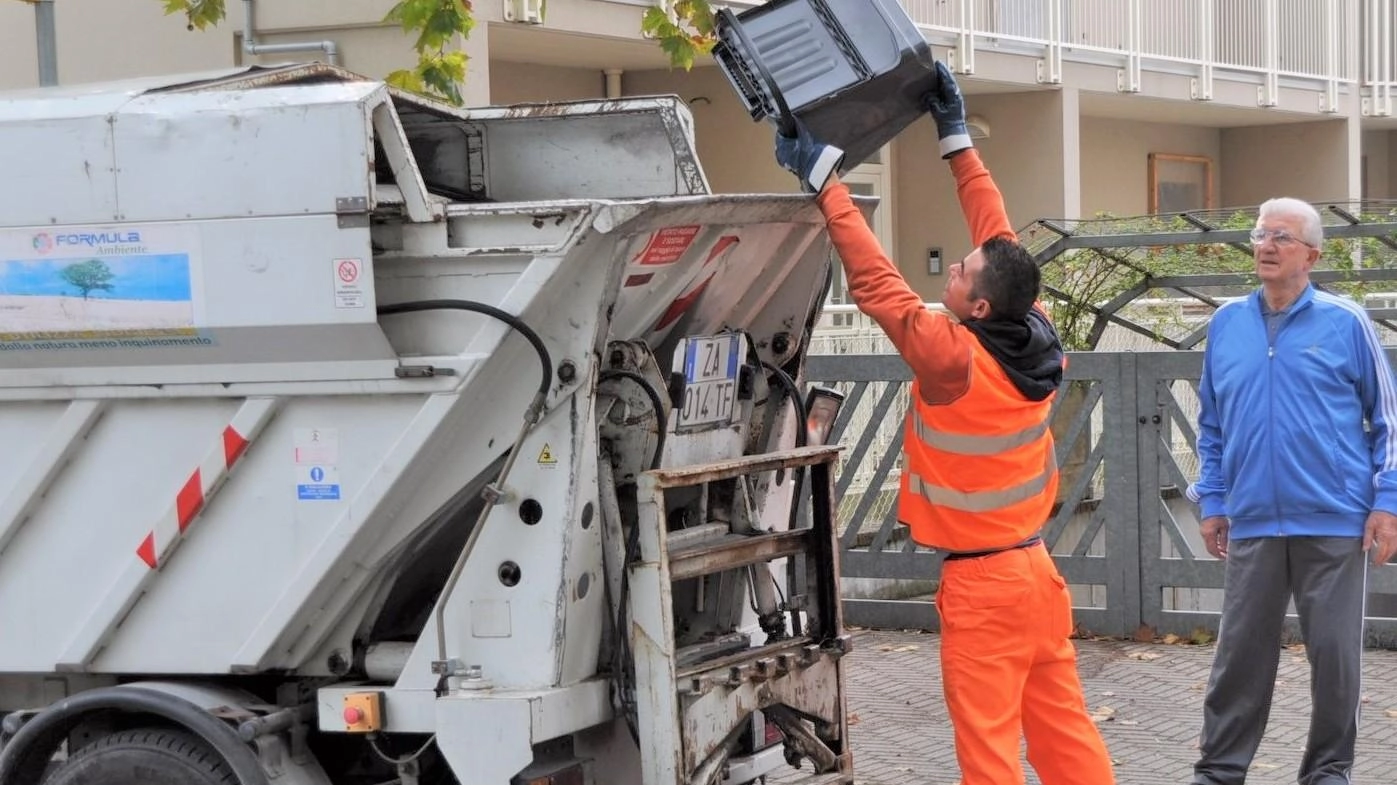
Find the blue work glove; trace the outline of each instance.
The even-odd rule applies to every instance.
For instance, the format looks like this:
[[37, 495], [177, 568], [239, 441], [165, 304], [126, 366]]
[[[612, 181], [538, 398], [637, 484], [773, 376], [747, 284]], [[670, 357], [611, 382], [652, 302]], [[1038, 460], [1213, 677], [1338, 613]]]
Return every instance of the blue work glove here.
[[960, 89], [949, 69], [940, 61], [936, 61], [936, 68], [938, 79], [937, 89], [923, 97], [923, 104], [936, 123], [941, 157], [946, 159], [963, 150], [971, 148], [973, 144], [966, 126], [964, 102]]
[[799, 120], [795, 120], [796, 136], [790, 137], [777, 130], [775, 146], [775, 156], [778, 163], [785, 169], [797, 175], [806, 191], [819, 194], [830, 176], [841, 165], [845, 154], [843, 150], [817, 141]]

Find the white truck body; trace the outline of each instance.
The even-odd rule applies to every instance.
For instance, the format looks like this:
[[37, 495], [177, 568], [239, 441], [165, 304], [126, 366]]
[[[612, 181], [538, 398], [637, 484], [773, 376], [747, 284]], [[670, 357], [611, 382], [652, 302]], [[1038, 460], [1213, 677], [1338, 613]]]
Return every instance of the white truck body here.
[[[681, 101], [660, 97], [457, 111], [327, 66], [298, 66], [12, 93], [0, 105], [0, 609], [1, 785], [18, 785], [47, 706], [90, 689], [152, 690], [198, 705], [246, 733], [266, 783], [429, 782], [545, 782], [529, 773], [576, 761], [587, 782], [665, 785], [735, 777], [739, 721], [780, 702], [814, 723], [836, 757], [816, 756], [828, 782], [847, 777], [837, 594], [799, 603], [782, 566], [820, 536], [765, 552], [810, 634], [703, 654], [703, 646], [752, 632], [746, 595], [764, 596], [766, 563], [740, 554], [731, 569], [671, 586], [665, 534], [695, 524], [665, 519], [688, 508], [721, 541], [788, 526], [791, 465], [810, 466], [810, 479], [830, 468], [830, 450], [790, 450], [804, 425], [767, 369], [798, 371], [831, 261], [821, 218], [807, 196], [712, 196], [694, 152], [690, 117]], [[315, 738], [426, 741], [440, 767], [398, 759], [383, 773], [330, 760]], [[627, 738], [612, 670], [617, 612], [626, 614], [641, 744]], [[343, 710], [369, 692], [377, 702], [374, 732], [354, 733]], [[818, 542], [821, 558], [801, 558], [808, 586], [837, 576], [834, 550]], [[683, 363], [689, 337], [697, 349], [728, 352], [712, 376]], [[647, 507], [672, 484], [697, 477], [718, 489]], [[637, 378], [661, 392], [664, 451], [655, 467], [657, 417]], [[703, 662], [732, 675], [729, 683], [699, 685]], [[525, 337], [490, 308], [533, 329], [546, 358]], [[88, 720], [68, 718], [69, 758], [83, 754], [71, 735]], [[784, 657], [781, 677], [748, 661]]]

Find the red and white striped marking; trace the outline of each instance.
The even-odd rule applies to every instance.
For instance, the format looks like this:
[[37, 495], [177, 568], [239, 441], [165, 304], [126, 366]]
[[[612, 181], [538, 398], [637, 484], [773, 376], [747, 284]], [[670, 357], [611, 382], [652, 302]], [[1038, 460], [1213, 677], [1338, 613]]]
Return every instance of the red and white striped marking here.
[[[677, 297], [660, 317], [652, 329], [656, 331], [665, 329], [678, 320], [703, 293], [717, 271], [713, 269], [695, 285]], [[737, 235], [723, 235], [716, 241], [700, 269], [702, 270], [711, 267], [717, 259], [741, 242]]]
[[154, 571], [163, 565], [186, 531], [227, 477], [230, 470], [242, 455], [274, 411], [274, 399], [264, 398], [247, 400], [200, 463], [193, 471], [176, 495], [172, 504], [136, 549], [137, 556]]
[[129, 561], [106, 592], [98, 593], [96, 605], [70, 641], [55, 667], [61, 671], [85, 671], [144, 594], [181, 540], [182, 536], [226, 478], [229, 469], [244, 453], [276, 411], [282, 398], [247, 398], [219, 436], [204, 459], [175, 496], [173, 503], [137, 549], [138, 560]]

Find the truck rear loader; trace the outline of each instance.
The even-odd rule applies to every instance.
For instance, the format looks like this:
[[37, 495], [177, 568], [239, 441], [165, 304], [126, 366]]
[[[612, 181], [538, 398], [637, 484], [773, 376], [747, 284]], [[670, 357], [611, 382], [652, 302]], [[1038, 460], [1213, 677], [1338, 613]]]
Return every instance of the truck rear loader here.
[[712, 194], [697, 157], [688, 106], [674, 96], [458, 109], [331, 66], [292, 64], [0, 94], [0, 728], [0, 785], [699, 785], [752, 782], [795, 765], [808, 783], [851, 782], [832, 478], [839, 449], [823, 444], [841, 396], [804, 382], [804, 355], [832, 273], [829, 237], [809, 196]]

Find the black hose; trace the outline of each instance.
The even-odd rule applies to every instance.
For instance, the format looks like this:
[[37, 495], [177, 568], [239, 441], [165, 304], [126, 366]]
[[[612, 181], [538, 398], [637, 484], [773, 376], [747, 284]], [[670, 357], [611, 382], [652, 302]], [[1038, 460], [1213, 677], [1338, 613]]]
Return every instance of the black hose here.
[[461, 310], [483, 314], [504, 322], [524, 336], [533, 347], [539, 356], [542, 367], [542, 381], [539, 388], [539, 396], [546, 396], [552, 384], [552, 362], [548, 350], [539, 336], [532, 328], [518, 317], [494, 306], [473, 301], [450, 299], [441, 299], [408, 302], [382, 306], [377, 309], [378, 315], [389, 315], [434, 310]]
[[667, 433], [667, 420], [661, 396], [651, 383], [641, 374], [629, 370], [614, 369], [604, 371], [599, 375], [602, 380], [613, 378], [624, 378], [632, 381], [640, 386], [650, 400], [656, 420], [657, 444], [650, 465], [651, 470], [659, 469], [662, 462]]
[[[796, 436], [796, 447], [804, 447], [808, 445], [808, 412], [804, 401], [794, 381], [785, 371], [766, 361], [762, 361], [762, 366], [773, 373], [790, 397], [798, 417]], [[788, 530], [794, 531], [798, 528], [801, 497], [803, 486], [803, 467], [797, 467], [792, 470], [791, 502], [788, 520]], [[791, 624], [792, 633], [798, 637], [801, 633], [801, 623], [798, 609], [788, 608]], [[788, 576], [793, 577], [792, 568], [788, 565]]]
[[[435, 310], [460, 310], [487, 315], [505, 323], [525, 337], [538, 354], [542, 367], [542, 377], [539, 389], [525, 413], [523, 429], [505, 457], [503, 466], [494, 482], [486, 486], [483, 495], [487, 502], [482, 508], [475, 525], [471, 530], [439, 596], [449, 597], [482, 530], [484, 522], [503, 482], [511, 469], [528, 430], [540, 421], [552, 382], [552, 361], [546, 347], [538, 334], [521, 319], [494, 306], [473, 301], [450, 299], [438, 299], [394, 304], [378, 307], [378, 315], [388, 315]], [[439, 601], [434, 612], [440, 661], [448, 659], [444, 620], [446, 603]], [[436, 693], [439, 698], [445, 693], [446, 674], [442, 674], [436, 686]]]
[[626, 532], [617, 620], [619, 663], [616, 675], [621, 679], [622, 707], [629, 730], [634, 741], [639, 745], [638, 710], [634, 695], [637, 686], [634, 671], [634, 655], [630, 647], [628, 634], [629, 572], [630, 566], [640, 560], [639, 527], [637, 522]]
[[793, 379], [784, 371], [778, 367], [766, 361], [762, 361], [762, 366], [774, 374], [790, 397], [796, 412], [799, 422], [796, 434], [796, 447], [805, 447], [808, 443], [807, 425], [808, 415], [805, 404]]
[[138, 685], [124, 685], [86, 690], [49, 706], [24, 725], [5, 746], [0, 756], [0, 785], [31, 785], [41, 780], [44, 770], [59, 745], [87, 715], [108, 715], [114, 712], [132, 715], [152, 715], [199, 736], [227, 764], [233, 774], [235, 785], [268, 785], [268, 780], [250, 746], [244, 743], [232, 727], [189, 700], [149, 687]]
[[[615, 624], [616, 640], [614, 644], [614, 674], [626, 723], [633, 740], [639, 745], [640, 741], [633, 693], [635, 689], [632, 673], [634, 662], [626, 633], [629, 596], [629, 566], [640, 559], [639, 526], [633, 523], [625, 538], [620, 593]], [[660, 468], [667, 436], [667, 420], [662, 398], [649, 380], [637, 372], [621, 369], [610, 369], [600, 373], [600, 379], [625, 378], [640, 386], [649, 399], [656, 419], [657, 442], [650, 464], [651, 471]]]

